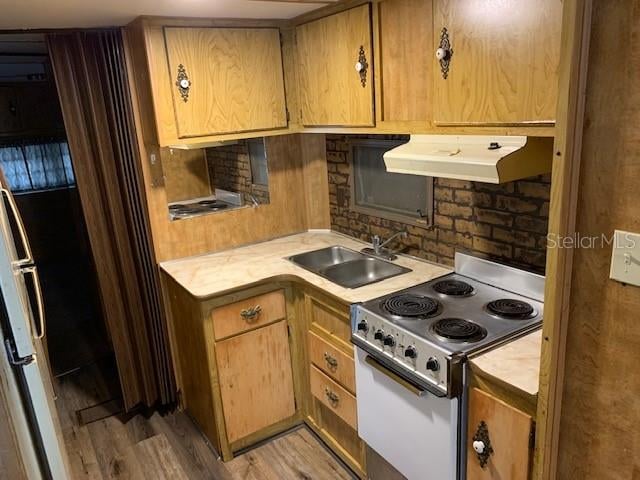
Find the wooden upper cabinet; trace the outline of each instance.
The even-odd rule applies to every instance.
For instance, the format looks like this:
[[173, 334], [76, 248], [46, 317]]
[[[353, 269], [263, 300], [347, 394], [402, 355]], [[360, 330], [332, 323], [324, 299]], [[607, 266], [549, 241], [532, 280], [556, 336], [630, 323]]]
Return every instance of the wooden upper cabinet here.
[[[299, 96], [302, 124], [306, 126], [339, 126], [362, 127], [374, 125], [373, 93], [373, 61], [370, 4], [367, 4], [301, 25], [296, 28], [297, 50], [297, 66], [299, 82]], [[361, 51], [366, 60], [366, 75], [359, 73], [355, 65], [360, 61]]]
[[[521, 480], [528, 480], [532, 453], [531, 442], [531, 434], [533, 426], [532, 418], [523, 412], [476, 388], [472, 388], [469, 395], [467, 443], [467, 480], [494, 480], [498, 479]], [[474, 448], [474, 441], [482, 442], [486, 449], [489, 444], [492, 450], [483, 468]], [[489, 438], [488, 443], [485, 436], [479, 434], [477, 439], [473, 439], [477, 432], [484, 430]]]
[[[285, 95], [279, 30], [275, 28], [220, 28], [164, 27], [167, 62], [177, 134], [179, 139], [283, 128], [287, 127]], [[181, 89], [179, 85], [181, 80], [185, 83]]]
[[448, 75], [444, 78], [434, 52], [434, 122], [441, 125], [525, 125], [529, 124], [552, 125], [555, 120], [562, 11], [562, 0], [434, 0], [434, 51], [439, 46], [443, 29], [447, 30], [453, 53], [450, 60]]
[[432, 0], [383, 0], [376, 4], [378, 11], [378, 45], [380, 60], [376, 88], [380, 99], [378, 119], [387, 122], [420, 122], [427, 124], [432, 117], [433, 86], [431, 80], [434, 67], [433, 54], [434, 50], [433, 45]]

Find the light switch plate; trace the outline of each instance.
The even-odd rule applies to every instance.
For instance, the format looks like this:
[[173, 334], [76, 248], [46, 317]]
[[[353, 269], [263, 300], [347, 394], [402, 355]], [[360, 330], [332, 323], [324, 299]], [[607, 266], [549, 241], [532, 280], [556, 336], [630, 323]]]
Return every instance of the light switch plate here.
[[617, 230], [614, 233], [612, 258], [610, 272], [610, 278], [631, 285], [640, 286], [640, 234]]

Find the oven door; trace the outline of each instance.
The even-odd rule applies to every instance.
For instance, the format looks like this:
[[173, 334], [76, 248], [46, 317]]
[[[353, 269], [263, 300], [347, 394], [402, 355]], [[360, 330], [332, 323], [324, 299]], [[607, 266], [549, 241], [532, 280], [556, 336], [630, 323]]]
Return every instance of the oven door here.
[[356, 368], [356, 376], [358, 427], [359, 436], [374, 450], [409, 480], [455, 480], [457, 476], [457, 458], [459, 411], [458, 399], [440, 398], [410, 383], [389, 370], [360, 348], [356, 348], [357, 357]]

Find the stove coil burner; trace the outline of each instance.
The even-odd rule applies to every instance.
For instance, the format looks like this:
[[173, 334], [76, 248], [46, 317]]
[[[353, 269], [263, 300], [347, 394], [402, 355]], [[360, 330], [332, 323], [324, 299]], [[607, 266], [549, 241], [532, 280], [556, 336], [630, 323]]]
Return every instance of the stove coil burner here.
[[383, 309], [394, 315], [404, 317], [420, 317], [425, 318], [433, 316], [439, 312], [440, 308], [440, 302], [429, 297], [421, 296], [410, 294], [399, 294], [391, 297], [384, 301], [382, 305]]
[[170, 211], [178, 211], [183, 210], [188, 208], [186, 205], [182, 204], [173, 204], [168, 207]]
[[467, 283], [459, 280], [443, 280], [438, 282], [433, 285], [433, 289], [437, 292], [443, 294], [451, 296], [467, 296], [471, 295], [474, 291], [473, 287]]
[[216, 200], [200, 200], [202, 201], [198, 201], [198, 204], [202, 206], [210, 206], [219, 204], [220, 203]]
[[219, 200], [203, 200], [198, 202], [198, 204], [202, 207], [214, 210], [227, 208], [227, 205], [218, 201]]
[[477, 324], [461, 318], [446, 318], [437, 321], [432, 327], [433, 331], [439, 336], [449, 340], [461, 342], [464, 341], [469, 341], [473, 342], [478, 341], [486, 337], [487, 332], [484, 328]]
[[486, 308], [489, 313], [502, 318], [509, 319], [527, 319], [535, 316], [535, 310], [531, 305], [523, 301], [512, 299], [498, 299], [487, 304]]

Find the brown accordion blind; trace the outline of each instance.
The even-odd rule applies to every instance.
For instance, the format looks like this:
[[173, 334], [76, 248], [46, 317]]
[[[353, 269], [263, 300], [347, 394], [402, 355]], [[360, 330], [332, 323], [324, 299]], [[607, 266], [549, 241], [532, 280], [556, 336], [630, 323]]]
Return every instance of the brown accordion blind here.
[[128, 409], [138, 404], [150, 406], [157, 403], [167, 404], [175, 402], [175, 381], [171, 364], [165, 314], [162, 306], [158, 272], [153, 252], [141, 173], [122, 38], [119, 29], [52, 34], [48, 35], [48, 44], [80, 195], [96, 267], [106, 321], [113, 341], [125, 405]]

